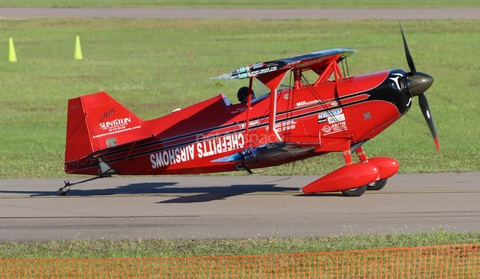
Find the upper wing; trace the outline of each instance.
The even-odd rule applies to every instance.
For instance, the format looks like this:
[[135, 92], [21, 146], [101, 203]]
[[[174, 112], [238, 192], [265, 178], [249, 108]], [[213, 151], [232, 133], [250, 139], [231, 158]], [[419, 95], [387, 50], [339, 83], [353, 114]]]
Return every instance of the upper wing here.
[[278, 71], [292, 70], [296, 69], [300, 70], [305, 69], [311, 69], [318, 68], [329, 63], [333, 60], [337, 60], [338, 62], [349, 56], [353, 55], [356, 51], [353, 49], [331, 49], [329, 50], [324, 50], [286, 58], [264, 62], [259, 62], [252, 65], [241, 67], [233, 72], [210, 78], [216, 80], [239, 79], [254, 77]]

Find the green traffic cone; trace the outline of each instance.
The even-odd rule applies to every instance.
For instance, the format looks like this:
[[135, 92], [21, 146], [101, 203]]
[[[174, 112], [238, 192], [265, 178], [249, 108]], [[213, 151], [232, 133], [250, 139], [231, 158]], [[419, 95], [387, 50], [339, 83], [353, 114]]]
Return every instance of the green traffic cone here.
[[81, 60], [83, 59], [82, 53], [81, 49], [80, 40], [79, 36], [76, 36], [76, 43], [75, 50], [74, 59]]
[[9, 62], [17, 62], [16, 54], [15, 51], [13, 41], [11, 37], [9, 39]]

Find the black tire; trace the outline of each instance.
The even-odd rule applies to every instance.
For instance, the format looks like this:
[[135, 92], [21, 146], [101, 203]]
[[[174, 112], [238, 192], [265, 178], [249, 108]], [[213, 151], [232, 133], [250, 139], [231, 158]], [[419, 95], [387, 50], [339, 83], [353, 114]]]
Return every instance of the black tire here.
[[364, 194], [367, 189], [368, 186], [366, 185], [361, 187], [345, 190], [341, 191], [345, 196], [352, 197], [358, 197]]
[[386, 184], [387, 183], [387, 179], [385, 178], [386, 179], [381, 179], [368, 185], [367, 190], [381, 190]]
[[62, 196], [66, 196], [69, 191], [70, 191], [70, 187], [68, 186], [67, 186], [60, 188], [58, 191], [59, 195]]

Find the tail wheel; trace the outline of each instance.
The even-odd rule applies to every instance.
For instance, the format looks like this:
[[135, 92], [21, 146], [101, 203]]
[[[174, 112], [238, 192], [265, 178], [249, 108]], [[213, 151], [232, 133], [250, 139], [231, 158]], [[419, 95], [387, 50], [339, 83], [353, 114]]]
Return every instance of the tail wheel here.
[[367, 189], [368, 185], [364, 185], [366, 186], [357, 187], [359, 188], [354, 188], [346, 190], [341, 191], [345, 196], [354, 197], [358, 197], [364, 194]]
[[387, 181], [386, 177], [385, 179], [381, 179], [375, 182], [368, 184], [367, 187], [368, 190], [380, 190], [386, 185]]

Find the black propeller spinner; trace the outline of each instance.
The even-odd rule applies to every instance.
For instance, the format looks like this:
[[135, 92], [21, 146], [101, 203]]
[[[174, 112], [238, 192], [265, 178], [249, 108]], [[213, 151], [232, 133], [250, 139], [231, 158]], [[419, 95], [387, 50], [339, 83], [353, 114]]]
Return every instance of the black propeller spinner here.
[[437, 151], [440, 152], [440, 147], [437, 132], [433, 118], [427, 99], [425, 95], [425, 91], [433, 84], [434, 78], [427, 74], [422, 72], [417, 72], [404, 34], [402, 27], [400, 23], [400, 28], [403, 40], [406, 57], [407, 61], [410, 71], [407, 76], [407, 86], [409, 93], [413, 96], [418, 96], [419, 104], [425, 119], [429, 127], [435, 143]]

